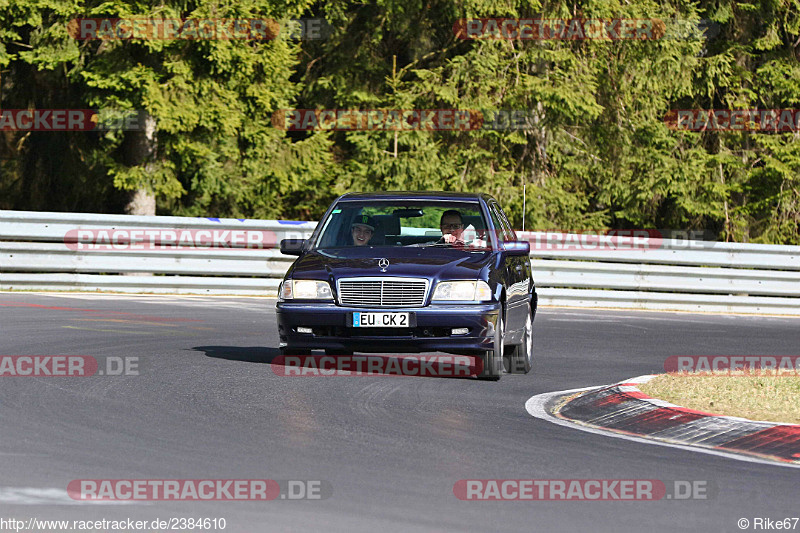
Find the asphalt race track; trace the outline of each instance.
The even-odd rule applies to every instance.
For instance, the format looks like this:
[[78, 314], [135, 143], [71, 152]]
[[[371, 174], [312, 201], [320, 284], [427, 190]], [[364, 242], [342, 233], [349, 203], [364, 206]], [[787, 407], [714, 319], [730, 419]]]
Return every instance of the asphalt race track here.
[[[76, 377], [0, 376], [0, 518], [78, 520], [146, 520], [188, 517], [226, 518], [226, 531], [558, 531], [739, 531], [739, 518], [783, 519], [800, 516], [800, 469], [764, 465], [591, 434], [536, 419], [527, 414], [524, 403], [535, 394], [617, 382], [630, 377], [663, 371], [664, 360], [671, 355], [797, 355], [800, 344], [800, 319], [541, 308], [534, 324], [536, 362], [531, 375], [506, 375], [497, 383], [469, 379], [378, 376], [346, 377], [280, 377], [268, 362], [278, 354], [273, 299], [0, 293], [0, 355], [88, 355], [96, 358], [137, 357], [139, 375]], [[247, 502], [209, 501], [84, 503], [72, 500], [65, 490], [72, 479], [237, 479], [326, 480], [334, 490], [330, 497], [322, 500]], [[612, 501], [461, 501], [454, 496], [453, 485], [461, 479], [643, 479], [705, 481], [713, 490], [707, 500]]]

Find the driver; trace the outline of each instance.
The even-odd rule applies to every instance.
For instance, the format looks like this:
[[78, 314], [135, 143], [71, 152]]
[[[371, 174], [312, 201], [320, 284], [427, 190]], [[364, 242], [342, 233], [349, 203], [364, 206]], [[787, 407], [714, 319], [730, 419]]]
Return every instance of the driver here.
[[351, 226], [351, 234], [353, 239], [353, 243], [357, 246], [363, 246], [368, 245], [375, 231], [375, 223], [372, 217], [365, 215], [358, 215], [355, 219]]
[[440, 221], [440, 228], [442, 232], [442, 238], [439, 242], [458, 245], [464, 245], [463, 233], [464, 229], [463, 221], [461, 213], [457, 210], [446, 210], [442, 215]]

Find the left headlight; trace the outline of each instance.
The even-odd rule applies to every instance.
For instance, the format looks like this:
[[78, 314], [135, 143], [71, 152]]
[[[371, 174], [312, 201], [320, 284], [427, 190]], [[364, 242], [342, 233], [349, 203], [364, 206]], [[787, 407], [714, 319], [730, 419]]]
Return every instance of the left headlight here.
[[438, 283], [431, 301], [474, 301], [479, 302], [490, 301], [492, 297], [491, 289], [487, 283], [483, 281], [447, 281]]
[[308, 280], [284, 280], [279, 289], [279, 295], [282, 300], [295, 299], [305, 299], [332, 300], [333, 298], [329, 283], [324, 281]]

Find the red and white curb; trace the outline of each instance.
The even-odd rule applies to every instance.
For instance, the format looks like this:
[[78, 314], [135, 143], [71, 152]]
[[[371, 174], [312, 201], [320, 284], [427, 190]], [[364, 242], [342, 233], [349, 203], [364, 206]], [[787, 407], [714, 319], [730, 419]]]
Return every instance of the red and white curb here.
[[[657, 376], [649, 374], [611, 385], [554, 392], [531, 397], [526, 403], [526, 409], [532, 416], [560, 425], [593, 433], [634, 441], [690, 450], [743, 461], [800, 468], [800, 425], [748, 420], [743, 418], [715, 415], [685, 408], [645, 395], [637, 386]], [[564, 398], [576, 395], [564, 404]]]

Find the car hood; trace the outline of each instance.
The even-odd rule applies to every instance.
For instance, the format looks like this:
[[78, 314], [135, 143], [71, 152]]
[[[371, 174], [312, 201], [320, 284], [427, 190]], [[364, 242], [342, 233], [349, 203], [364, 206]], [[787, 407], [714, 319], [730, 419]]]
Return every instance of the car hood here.
[[[339, 249], [327, 249], [311, 251], [296, 261], [287, 276], [297, 279], [316, 279], [334, 282], [338, 278], [359, 276], [424, 277], [437, 280], [446, 279], [479, 279], [481, 272], [489, 263], [494, 255], [491, 251], [469, 252], [447, 248], [417, 247], [350, 247]], [[383, 273], [378, 264], [379, 259], [387, 259], [389, 264]]]

